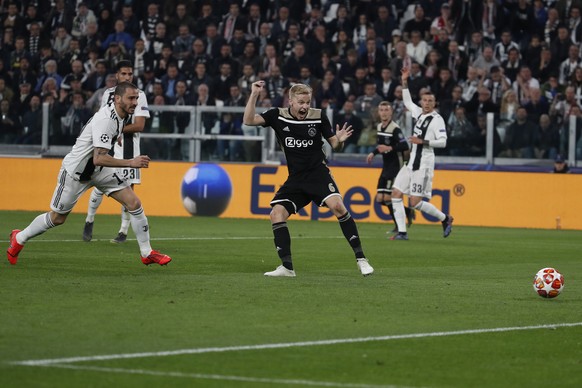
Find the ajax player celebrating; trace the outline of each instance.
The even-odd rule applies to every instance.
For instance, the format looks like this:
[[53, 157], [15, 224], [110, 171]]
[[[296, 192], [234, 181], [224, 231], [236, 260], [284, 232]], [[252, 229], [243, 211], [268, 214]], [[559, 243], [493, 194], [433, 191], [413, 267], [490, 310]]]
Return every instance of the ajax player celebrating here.
[[312, 96], [312, 88], [303, 84], [294, 84], [289, 91], [289, 108], [273, 108], [261, 114], [255, 114], [255, 106], [260, 92], [264, 86], [264, 81], [258, 81], [252, 84], [252, 90], [245, 109], [243, 120], [244, 124], [255, 126], [270, 126], [274, 130], [278, 141], [286, 156], [289, 173], [287, 180], [276, 193], [270, 204], [272, 208], [270, 215], [275, 245], [282, 264], [273, 271], [265, 273], [266, 276], [295, 276], [291, 254], [291, 240], [286, 221], [289, 217], [313, 201], [319, 206], [327, 206], [338, 219], [342, 232], [353, 250], [359, 270], [366, 277], [374, 272], [364, 255], [356, 224], [344, 204], [338, 188], [325, 161], [325, 155], [322, 149], [324, 137], [334, 149], [340, 149], [352, 133], [351, 127], [344, 123], [343, 127], [337, 126], [335, 134], [323, 110], [310, 108]]
[[125, 123], [136, 110], [138, 95], [138, 88], [129, 82], [122, 82], [115, 88], [114, 103], [110, 106], [102, 107], [85, 125], [72, 149], [63, 160], [51, 202], [51, 211], [38, 216], [23, 230], [13, 230], [10, 235], [10, 245], [7, 251], [7, 258], [12, 265], [16, 264], [20, 253], [27, 241], [56, 226], [63, 224], [82, 194], [88, 189], [94, 186], [120, 203], [128, 210], [130, 221], [139, 245], [142, 263], [146, 265], [156, 263], [164, 266], [172, 260], [169, 256], [152, 250], [150, 243], [149, 225], [140, 201], [127, 180], [122, 178], [120, 168], [148, 168], [150, 157], [142, 155], [131, 159], [115, 159], [109, 153], [117, 139], [122, 133]]
[[[122, 141], [115, 143], [113, 157], [120, 159], [130, 159], [140, 155], [140, 138], [139, 133], [144, 130], [146, 119], [150, 117], [147, 100], [144, 92], [139, 89], [139, 93], [136, 110], [132, 115], [131, 122], [124, 127]], [[94, 188], [91, 193], [83, 235], [83, 241], [91, 241], [95, 214], [103, 199], [103, 193], [98, 188]], [[118, 63], [115, 76], [118, 83], [125, 82], [133, 82], [133, 66], [131, 61], [123, 60]], [[126, 241], [130, 222], [130, 217], [127, 209], [123, 206], [121, 214], [121, 226], [117, 236], [111, 242], [118, 243], [122, 243]], [[133, 184], [141, 184], [141, 178], [140, 170], [136, 168], [123, 168], [120, 173], [122, 178], [128, 180], [133, 190]], [[101, 103], [101, 107], [113, 105], [114, 101], [115, 86], [106, 90], [103, 95]]]
[[452, 231], [453, 217], [445, 214], [433, 205], [423, 200], [423, 198], [431, 199], [432, 193], [432, 182], [434, 174], [435, 155], [433, 148], [445, 148], [447, 139], [445, 122], [435, 109], [436, 103], [434, 93], [424, 93], [421, 98], [421, 106], [416, 105], [412, 100], [407, 83], [410, 67], [402, 67], [401, 75], [403, 90], [403, 100], [406, 107], [411, 113], [416, 122], [413, 131], [413, 135], [408, 139], [412, 144], [410, 159], [407, 165], [403, 166], [396, 177], [393, 187], [392, 198], [392, 203], [394, 211], [394, 216], [399, 232], [390, 239], [397, 240], [408, 240], [405, 219], [405, 212], [402, 198], [404, 193], [409, 196], [410, 205], [415, 209], [428, 214], [440, 220], [443, 228], [443, 237], [448, 237]]

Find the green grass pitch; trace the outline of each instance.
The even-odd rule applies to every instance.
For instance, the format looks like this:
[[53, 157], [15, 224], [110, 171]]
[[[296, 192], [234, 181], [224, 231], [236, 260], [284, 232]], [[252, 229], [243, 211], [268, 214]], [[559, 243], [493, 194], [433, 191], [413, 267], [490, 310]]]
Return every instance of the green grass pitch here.
[[[257, 387], [541, 387], [550, 384], [565, 387], [582, 387], [582, 231], [479, 228], [456, 226], [449, 238], [443, 240], [441, 227], [414, 225], [410, 230], [410, 241], [388, 241], [385, 232], [391, 224], [358, 224], [365, 252], [376, 271], [372, 277], [362, 278], [337, 222], [289, 221], [297, 278], [264, 278], [263, 273], [278, 266], [269, 220], [149, 217], [153, 247], [171, 255], [174, 260], [166, 267], [142, 265], [132, 231], [126, 244], [116, 245], [109, 242], [118, 232], [119, 216], [97, 215], [92, 243], [80, 241], [85, 217], [73, 213], [67, 223], [27, 243], [16, 266], [10, 266], [4, 257], [0, 265], [0, 387]], [[533, 274], [545, 266], [555, 267], [565, 275], [565, 290], [554, 300], [540, 299], [532, 289]], [[37, 214], [26, 212], [0, 212], [0, 244], [5, 251], [10, 229], [25, 227]]]

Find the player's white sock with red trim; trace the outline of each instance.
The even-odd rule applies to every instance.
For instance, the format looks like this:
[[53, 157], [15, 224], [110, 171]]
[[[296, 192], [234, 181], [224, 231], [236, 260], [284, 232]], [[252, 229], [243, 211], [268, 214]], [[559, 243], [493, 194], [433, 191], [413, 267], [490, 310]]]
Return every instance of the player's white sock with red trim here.
[[398, 232], [403, 233], [407, 233], [406, 224], [406, 217], [405, 210], [402, 198], [392, 198], [392, 204], [394, 215], [394, 219], [398, 228]]
[[97, 189], [93, 187], [90, 197], [87, 214], [86, 221], [91, 223], [94, 222], [94, 218], [98, 208], [102, 202], [103, 200], [103, 193]]
[[142, 207], [141, 207], [133, 211], [129, 211], [131, 223], [132, 228], [136, 236], [140, 250], [141, 256], [146, 257], [151, 253], [152, 249], [150, 243], [149, 227], [147, 218]]
[[424, 213], [426, 213], [432, 216], [437, 218], [441, 221], [445, 220], [446, 216], [443, 212], [430, 203], [425, 201], [420, 201], [414, 208]]
[[30, 239], [44, 233], [51, 228], [55, 227], [50, 218], [50, 213], [47, 212], [36, 217], [26, 228], [16, 235], [16, 240], [19, 244], [23, 245]]
[[130, 220], [130, 215], [128, 211], [125, 207], [122, 207], [121, 216], [121, 226], [119, 232], [124, 234], [126, 235], [128, 234], [128, 230], [131, 223]]

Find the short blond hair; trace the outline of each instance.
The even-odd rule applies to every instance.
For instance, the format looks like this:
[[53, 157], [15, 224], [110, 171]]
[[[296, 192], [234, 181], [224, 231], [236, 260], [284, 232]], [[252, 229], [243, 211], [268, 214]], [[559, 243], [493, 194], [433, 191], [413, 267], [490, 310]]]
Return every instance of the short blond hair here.
[[294, 84], [289, 90], [289, 99], [293, 99], [299, 95], [304, 95], [306, 94], [311, 96], [312, 94], [312, 90], [310, 86], [303, 84], [297, 83], [299, 84]]

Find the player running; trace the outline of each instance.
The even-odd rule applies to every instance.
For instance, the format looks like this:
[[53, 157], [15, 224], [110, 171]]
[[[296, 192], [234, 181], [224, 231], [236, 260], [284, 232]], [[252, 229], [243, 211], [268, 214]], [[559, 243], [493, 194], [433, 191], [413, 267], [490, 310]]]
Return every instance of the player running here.
[[[377, 124], [377, 146], [374, 151], [368, 154], [366, 160], [370, 165], [375, 155], [381, 154], [383, 159], [383, 167], [378, 181], [377, 188], [376, 202], [381, 204], [387, 207], [395, 223], [395, 229], [391, 232], [397, 232], [397, 225], [394, 219], [394, 215], [391, 196], [394, 180], [400, 169], [405, 161], [405, 154], [408, 154], [409, 146], [398, 124], [392, 120], [393, 108], [389, 102], [383, 101], [378, 106], [378, 114], [381, 122]], [[405, 206], [406, 215], [409, 228], [415, 217], [414, 209]]]
[[352, 134], [352, 128], [345, 123], [341, 128], [337, 125], [335, 134], [328, 119], [321, 109], [311, 109], [312, 89], [305, 84], [294, 84], [289, 91], [289, 108], [273, 108], [261, 114], [255, 114], [255, 106], [259, 95], [264, 86], [264, 80], [252, 83], [252, 90], [245, 109], [243, 120], [245, 125], [272, 127], [280, 145], [286, 156], [289, 174], [288, 178], [275, 195], [270, 204], [272, 208], [270, 215], [274, 237], [275, 246], [282, 264], [273, 271], [263, 274], [267, 276], [296, 276], [293, 266], [291, 251], [291, 240], [286, 221], [292, 214], [296, 213], [312, 201], [319, 206], [327, 206], [337, 218], [344, 236], [354, 251], [357, 265], [363, 276], [372, 275], [373, 270], [364, 255], [356, 224], [344, 204], [338, 188], [325, 161], [325, 155], [322, 151], [324, 137], [335, 150], [341, 149], [344, 143]]
[[[139, 89], [138, 105], [132, 116], [131, 122], [124, 127], [122, 141], [115, 143], [113, 157], [120, 159], [130, 159], [140, 155], [140, 133], [144, 130], [146, 119], [150, 117], [147, 99], [145, 93]], [[103, 200], [103, 193], [95, 187], [91, 193], [83, 235], [83, 241], [91, 241], [93, 232], [94, 218], [98, 208]], [[125, 82], [133, 82], [133, 65], [131, 61], [127, 60], [123, 60], [118, 63], [115, 76], [118, 83]], [[111, 242], [116, 243], [122, 243], [126, 242], [130, 221], [130, 217], [126, 208], [122, 206], [121, 213], [121, 225], [118, 234]], [[135, 184], [141, 184], [141, 174], [139, 169], [135, 168], [122, 168], [120, 173], [122, 178], [128, 180], [133, 190]], [[111, 106], [114, 102], [115, 87], [111, 87], [104, 92], [101, 103], [101, 107], [106, 106]]]
[[129, 159], [116, 159], [109, 155], [118, 137], [122, 135], [124, 126], [136, 109], [139, 94], [136, 86], [128, 82], [121, 82], [115, 89], [113, 104], [101, 108], [85, 125], [71, 150], [63, 160], [51, 202], [51, 211], [38, 216], [23, 230], [13, 230], [10, 235], [10, 243], [7, 253], [8, 261], [14, 266], [17, 262], [19, 254], [28, 240], [44, 233], [48, 230], [64, 223], [78, 200], [85, 191], [94, 186], [123, 205], [128, 210], [130, 221], [139, 245], [142, 263], [146, 265], [154, 264], [165, 265], [171, 261], [170, 257], [152, 249], [150, 244], [149, 225], [140, 201], [128, 182], [121, 174], [120, 168], [148, 168], [150, 160], [148, 156], [142, 155]]
[[416, 121], [413, 131], [413, 135], [408, 139], [412, 146], [410, 160], [407, 165], [401, 168], [393, 185], [392, 200], [394, 215], [398, 228], [398, 233], [390, 239], [397, 240], [408, 240], [402, 196], [405, 194], [409, 196], [411, 206], [440, 220], [443, 228], [443, 237], [448, 237], [452, 231], [453, 217], [445, 214], [433, 205], [423, 200], [423, 198], [431, 199], [432, 193], [432, 182], [434, 174], [435, 155], [433, 149], [446, 147], [447, 138], [445, 122], [435, 109], [436, 103], [434, 94], [429, 92], [422, 95], [421, 100], [421, 106], [416, 105], [412, 100], [407, 83], [410, 67], [403, 67], [401, 71], [404, 104]]

